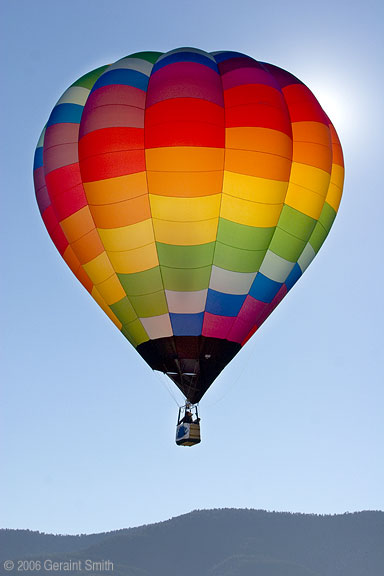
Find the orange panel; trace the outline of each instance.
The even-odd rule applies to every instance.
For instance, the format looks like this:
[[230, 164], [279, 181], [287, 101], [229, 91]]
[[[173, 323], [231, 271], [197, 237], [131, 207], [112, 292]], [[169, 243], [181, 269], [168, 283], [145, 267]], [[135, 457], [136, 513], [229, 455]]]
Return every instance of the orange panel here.
[[317, 143], [305, 142], [295, 142], [293, 149], [293, 161], [304, 164], [314, 166], [330, 173], [331, 172], [332, 154], [330, 148]]
[[71, 243], [77, 240], [81, 237], [96, 227], [94, 223], [88, 206], [86, 206], [79, 210], [67, 218], [61, 221], [61, 227], [68, 241]]
[[225, 170], [238, 173], [265, 178], [283, 181], [288, 181], [290, 174], [291, 160], [275, 155], [258, 152], [241, 150], [228, 150], [227, 148], [225, 158]]
[[90, 208], [95, 224], [99, 228], [109, 229], [127, 226], [147, 219], [151, 217], [150, 207], [148, 195], [147, 194], [125, 201], [107, 205], [96, 206], [92, 205]]
[[292, 139], [282, 132], [266, 128], [258, 127], [234, 127], [226, 129], [226, 148], [259, 151], [279, 155], [290, 159], [292, 156]]
[[103, 180], [88, 183], [84, 183], [84, 188], [87, 198], [89, 204], [94, 205], [101, 205], [119, 202], [142, 195], [147, 193], [147, 184], [146, 171]]
[[344, 167], [344, 162], [342, 148], [337, 134], [332, 124], [329, 125], [329, 126], [331, 134], [332, 142], [333, 164], [334, 163], [340, 166]]
[[147, 149], [145, 152], [147, 170], [154, 171], [180, 172], [195, 171], [199, 171], [222, 170], [224, 165], [224, 148], [194, 147], [170, 147], [168, 148], [159, 148]]
[[329, 147], [331, 146], [331, 136], [330, 132], [329, 127], [319, 122], [303, 121], [301, 122], [294, 122], [292, 125], [293, 140], [296, 141], [317, 143]]
[[154, 172], [148, 171], [147, 175], [148, 181], [148, 187], [151, 194], [164, 196], [183, 197], [196, 197], [212, 195], [216, 194], [221, 191], [223, 179], [223, 170], [207, 172]]
[[90, 232], [75, 242], [71, 244], [72, 247], [76, 255], [79, 259], [80, 263], [84, 264], [92, 260], [104, 252], [104, 248], [102, 244], [98, 234], [95, 229]]

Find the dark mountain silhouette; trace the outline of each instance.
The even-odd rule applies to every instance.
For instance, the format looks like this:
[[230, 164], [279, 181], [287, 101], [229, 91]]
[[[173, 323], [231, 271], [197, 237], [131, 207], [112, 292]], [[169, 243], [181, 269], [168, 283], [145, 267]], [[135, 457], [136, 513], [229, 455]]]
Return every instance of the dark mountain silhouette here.
[[113, 576], [384, 576], [384, 512], [369, 511], [328, 516], [271, 512], [256, 510], [223, 509], [215, 510], [197, 511], [160, 523], [107, 533], [77, 536], [49, 535], [23, 530], [0, 530], [0, 567], [4, 559], [35, 558], [43, 559], [49, 557], [56, 561], [82, 561], [81, 571], [66, 570], [64, 574], [85, 574], [85, 560], [113, 562], [113, 569], [88, 572], [93, 575], [101, 573]]

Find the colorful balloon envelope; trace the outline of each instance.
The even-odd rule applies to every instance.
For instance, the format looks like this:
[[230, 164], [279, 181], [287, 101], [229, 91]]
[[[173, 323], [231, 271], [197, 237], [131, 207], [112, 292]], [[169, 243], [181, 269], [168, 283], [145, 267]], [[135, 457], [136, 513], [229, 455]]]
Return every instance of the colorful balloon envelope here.
[[43, 221], [56, 247], [74, 274], [142, 357], [154, 369], [168, 374], [192, 404], [198, 402], [214, 380], [291, 289], [318, 252], [332, 225], [339, 205], [343, 184], [343, 159], [340, 143], [331, 122], [309, 89], [297, 78], [282, 69], [237, 52], [206, 52], [192, 48], [180, 48], [166, 53], [140, 52], [88, 73], [69, 87], [54, 107], [36, 149], [34, 171], [36, 195]]

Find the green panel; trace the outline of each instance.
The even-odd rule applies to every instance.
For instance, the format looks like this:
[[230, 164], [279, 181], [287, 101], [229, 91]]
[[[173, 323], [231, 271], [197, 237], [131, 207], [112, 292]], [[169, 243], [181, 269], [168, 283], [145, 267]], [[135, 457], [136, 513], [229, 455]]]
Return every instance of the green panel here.
[[318, 252], [328, 234], [328, 233], [320, 222], [319, 221], [316, 225], [314, 230], [309, 240], [310, 245], [312, 246], [316, 254]]
[[133, 346], [137, 347], [141, 343], [149, 340], [148, 335], [139, 319], [136, 320], [123, 326], [121, 331]]
[[336, 211], [326, 202], [325, 202], [320, 216], [319, 221], [324, 227], [327, 232], [329, 232], [336, 216]]
[[214, 259], [214, 264], [219, 267], [228, 270], [238, 272], [257, 272], [259, 269], [265, 255], [267, 249], [261, 250], [250, 250], [240, 249], [232, 246], [228, 246], [217, 241]]
[[237, 248], [259, 250], [267, 250], [269, 244], [272, 238], [275, 229], [274, 227], [266, 228], [253, 227], [233, 222], [220, 218], [219, 221], [217, 237], [217, 241], [227, 245], [237, 247]]
[[127, 57], [134, 58], [139, 58], [143, 60], [145, 60], [154, 64], [163, 53], [161, 52], [155, 52], [149, 51], [147, 52], [140, 52], [132, 54], [131, 54]]
[[193, 291], [202, 290], [208, 288], [210, 279], [211, 270], [211, 266], [207, 266], [202, 268], [186, 269], [182, 269], [170, 268], [162, 266], [161, 269], [165, 289], [175, 291]]
[[124, 290], [128, 296], [134, 296], [152, 293], [163, 289], [161, 274], [159, 265], [157, 267], [137, 273], [127, 274], [118, 273], [117, 275], [121, 283]]
[[298, 259], [304, 248], [307, 242], [296, 237], [277, 227], [269, 248], [270, 250], [279, 256], [291, 262], [297, 262]]
[[99, 77], [109, 66], [110, 65], [106, 65], [96, 69], [88, 73], [80, 78], [74, 83], [73, 82], [72, 86], [80, 86], [91, 90], [93, 87], [96, 81]]
[[161, 315], [167, 313], [168, 311], [167, 303], [164, 291], [163, 290], [150, 294], [143, 295], [137, 296], [130, 296], [130, 301], [136, 312], [139, 317], [149, 317]]
[[173, 268], [200, 268], [212, 264], [215, 243], [213, 242], [206, 244], [190, 246], [170, 245], [157, 242], [157, 249], [160, 265]]
[[137, 318], [135, 311], [127, 297], [125, 297], [119, 301], [115, 303], [110, 305], [111, 309], [122, 324], [125, 324], [132, 321]]
[[284, 205], [278, 222], [278, 227], [293, 235], [307, 242], [316, 224], [316, 220], [287, 205]]

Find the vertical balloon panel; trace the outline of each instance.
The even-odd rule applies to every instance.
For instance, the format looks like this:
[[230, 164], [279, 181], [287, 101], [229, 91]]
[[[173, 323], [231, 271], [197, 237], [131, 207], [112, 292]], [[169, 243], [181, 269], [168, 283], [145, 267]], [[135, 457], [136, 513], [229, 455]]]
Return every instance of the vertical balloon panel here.
[[164, 54], [157, 52], [139, 52], [85, 75], [71, 86], [54, 107], [36, 149], [34, 170], [36, 195], [44, 223], [59, 252], [80, 281], [152, 368], [167, 373], [191, 402], [198, 402], [215, 378], [264, 321], [301, 276], [322, 245], [334, 221], [342, 193], [344, 171], [341, 146], [333, 126], [312, 93], [299, 79], [281, 69], [236, 52], [207, 53], [193, 48], [180, 48]]

